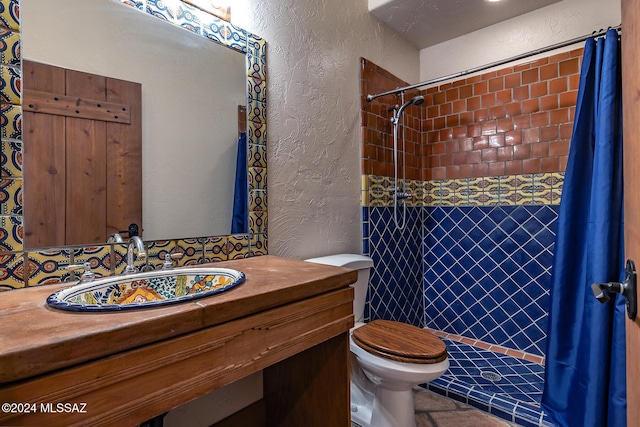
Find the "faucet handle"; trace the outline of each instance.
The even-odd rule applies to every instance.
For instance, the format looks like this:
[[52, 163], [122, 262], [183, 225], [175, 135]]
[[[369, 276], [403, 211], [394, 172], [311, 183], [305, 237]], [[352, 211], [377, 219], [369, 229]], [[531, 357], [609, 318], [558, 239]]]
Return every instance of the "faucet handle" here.
[[173, 254], [167, 253], [165, 254], [163, 263], [162, 268], [164, 270], [172, 269], [174, 266], [173, 260], [177, 260], [181, 258], [184, 254], [179, 252]]
[[85, 262], [82, 264], [75, 264], [69, 265], [65, 267], [66, 270], [74, 272], [77, 270], [83, 269], [84, 271], [80, 278], [80, 282], [89, 282], [95, 280], [95, 273], [91, 269], [91, 265], [89, 262]]

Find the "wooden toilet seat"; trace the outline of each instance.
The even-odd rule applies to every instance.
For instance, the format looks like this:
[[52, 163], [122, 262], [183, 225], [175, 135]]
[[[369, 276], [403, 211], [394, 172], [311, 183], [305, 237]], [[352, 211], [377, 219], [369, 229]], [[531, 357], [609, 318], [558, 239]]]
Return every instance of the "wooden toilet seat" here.
[[352, 334], [353, 341], [359, 346], [372, 354], [388, 359], [406, 363], [431, 364], [443, 361], [447, 358], [446, 346], [443, 341], [431, 333], [415, 326], [398, 322], [385, 320], [375, 320], [354, 330]]

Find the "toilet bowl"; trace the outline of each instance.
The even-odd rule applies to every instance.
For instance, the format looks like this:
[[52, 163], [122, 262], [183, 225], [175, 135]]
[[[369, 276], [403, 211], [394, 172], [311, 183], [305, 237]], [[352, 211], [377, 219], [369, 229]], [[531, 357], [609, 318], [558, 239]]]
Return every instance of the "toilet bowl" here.
[[372, 259], [361, 255], [341, 254], [310, 259], [305, 261], [354, 269], [358, 271], [358, 280], [353, 285], [355, 293], [354, 302], [354, 314], [357, 324], [350, 331], [351, 369], [351, 420], [363, 427], [415, 427], [413, 387], [419, 384], [428, 382], [441, 376], [449, 367], [445, 343], [430, 332], [414, 326], [389, 320], [375, 320], [366, 324], [362, 322], [370, 269], [373, 265]]

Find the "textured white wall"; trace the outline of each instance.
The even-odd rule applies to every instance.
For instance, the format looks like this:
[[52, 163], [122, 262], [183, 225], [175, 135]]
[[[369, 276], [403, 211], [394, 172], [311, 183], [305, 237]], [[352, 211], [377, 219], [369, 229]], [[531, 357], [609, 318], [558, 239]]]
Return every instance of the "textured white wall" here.
[[564, 0], [559, 2], [520, 16], [425, 49], [420, 50], [420, 81], [441, 77], [471, 69], [559, 43], [588, 34], [596, 30], [610, 26], [615, 27], [621, 23], [621, 0]]
[[268, 73], [267, 77], [268, 99], [268, 240], [270, 254], [302, 259], [331, 253], [348, 252], [358, 253], [361, 249], [361, 219], [360, 194], [361, 186], [359, 57], [366, 57], [406, 81], [415, 82], [419, 75], [419, 51], [368, 13], [367, 2], [363, 0], [236, 0], [232, 8], [232, 22], [265, 38], [268, 44]]

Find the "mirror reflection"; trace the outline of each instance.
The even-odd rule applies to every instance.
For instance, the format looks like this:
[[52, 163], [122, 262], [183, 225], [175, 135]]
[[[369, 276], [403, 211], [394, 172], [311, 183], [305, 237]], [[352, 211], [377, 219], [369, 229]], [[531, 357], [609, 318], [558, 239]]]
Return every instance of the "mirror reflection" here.
[[[231, 226], [239, 130], [243, 130], [238, 107], [245, 107], [247, 78], [244, 55], [205, 38], [111, 0], [30, 0], [21, 3], [23, 59], [75, 70], [140, 83], [142, 90], [142, 233], [144, 240], [154, 240], [230, 234]], [[29, 207], [25, 205], [25, 235], [29, 227]], [[25, 155], [25, 169], [30, 162]], [[29, 127], [25, 117], [24, 129]]]

